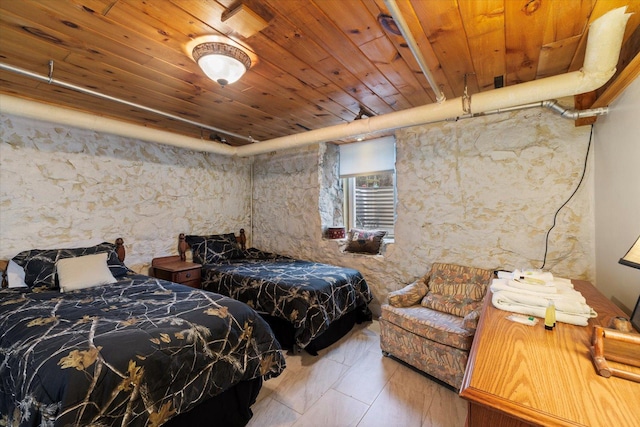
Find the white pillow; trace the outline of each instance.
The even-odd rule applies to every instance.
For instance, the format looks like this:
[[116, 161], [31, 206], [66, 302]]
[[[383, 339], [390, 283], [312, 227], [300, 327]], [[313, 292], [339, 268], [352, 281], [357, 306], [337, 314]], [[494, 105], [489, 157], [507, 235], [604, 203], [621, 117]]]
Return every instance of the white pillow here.
[[8, 283], [8, 288], [14, 288], [27, 287], [25, 280], [25, 272], [23, 268], [12, 260], [10, 260], [6, 271], [7, 275]]
[[67, 292], [72, 290], [81, 289], [117, 282], [109, 270], [107, 263], [107, 252], [90, 255], [62, 259], [56, 262], [57, 271], [61, 292]]

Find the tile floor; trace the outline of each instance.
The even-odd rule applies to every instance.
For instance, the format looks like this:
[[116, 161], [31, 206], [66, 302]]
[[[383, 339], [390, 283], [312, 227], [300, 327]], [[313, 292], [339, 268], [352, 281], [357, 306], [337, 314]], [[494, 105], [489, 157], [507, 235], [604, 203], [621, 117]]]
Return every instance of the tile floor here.
[[323, 427], [464, 427], [467, 411], [466, 401], [460, 398], [456, 393], [397, 361], [382, 355], [379, 344], [379, 326], [377, 321], [355, 326], [349, 334], [314, 357], [305, 352], [286, 355], [287, 367], [280, 376], [265, 382], [256, 403], [252, 407], [254, 415], [247, 427], [282, 427], [286, 426]]

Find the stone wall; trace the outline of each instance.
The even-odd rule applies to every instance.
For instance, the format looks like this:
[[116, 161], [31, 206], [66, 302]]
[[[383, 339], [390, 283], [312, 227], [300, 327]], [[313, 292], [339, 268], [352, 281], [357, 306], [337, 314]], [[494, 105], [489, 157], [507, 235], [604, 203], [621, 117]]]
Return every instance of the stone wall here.
[[[123, 236], [128, 248], [127, 265], [143, 273], [153, 257], [176, 254], [177, 233], [211, 234], [246, 229], [250, 245], [269, 251], [355, 268], [361, 271], [375, 292], [374, 312], [387, 294], [427, 272], [433, 261], [451, 262], [493, 269], [541, 267], [545, 249], [545, 235], [554, 223], [554, 214], [574, 191], [582, 173], [589, 137], [589, 127], [580, 127], [545, 110], [531, 110], [411, 128], [397, 132], [397, 176], [398, 202], [395, 241], [387, 243], [379, 256], [342, 253], [343, 243], [322, 238], [325, 226], [338, 225], [342, 193], [337, 181], [337, 147], [321, 145], [243, 159], [200, 153], [0, 114], [0, 258], [8, 258], [25, 249], [86, 245]], [[594, 280], [593, 160], [590, 156], [584, 181], [575, 195], [560, 212], [551, 231], [545, 268], [560, 276]]]
[[[397, 183], [398, 199], [395, 241], [385, 245], [382, 254], [374, 256], [342, 253], [342, 243], [321, 238], [323, 223], [318, 211], [319, 199], [327, 180], [322, 173], [335, 174], [322, 146], [262, 156], [255, 158], [253, 173], [254, 180], [253, 237], [255, 246], [280, 253], [359, 269], [373, 288], [375, 296], [374, 311], [389, 291], [397, 289], [426, 273], [433, 261], [458, 263], [491, 269], [540, 268], [544, 259], [546, 233], [554, 225], [554, 214], [572, 194], [581, 178], [589, 139], [589, 127], [574, 127], [573, 123], [544, 110], [529, 110], [506, 114], [410, 128], [397, 132]], [[593, 158], [589, 157], [585, 179], [575, 195], [560, 212], [550, 235], [545, 269], [559, 276], [592, 280], [594, 275]]]
[[0, 115], [0, 258], [9, 258], [25, 249], [82, 246], [123, 237], [128, 251], [126, 265], [144, 274], [153, 257], [177, 254], [177, 236], [181, 232], [198, 234], [235, 231], [250, 224], [250, 161], [191, 151], [78, 129], [6, 115]]

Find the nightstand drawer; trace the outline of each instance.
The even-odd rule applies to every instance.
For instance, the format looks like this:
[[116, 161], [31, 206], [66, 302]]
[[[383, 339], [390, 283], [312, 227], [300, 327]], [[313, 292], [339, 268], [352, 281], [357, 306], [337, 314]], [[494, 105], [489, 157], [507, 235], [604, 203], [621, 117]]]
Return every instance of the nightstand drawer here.
[[201, 285], [200, 279], [198, 277], [198, 279], [182, 282], [181, 284], [192, 287], [193, 288], [200, 289]]
[[195, 269], [187, 270], [183, 271], [175, 272], [173, 281], [179, 283], [185, 284], [190, 281], [198, 281], [199, 283], [200, 277], [200, 267]]

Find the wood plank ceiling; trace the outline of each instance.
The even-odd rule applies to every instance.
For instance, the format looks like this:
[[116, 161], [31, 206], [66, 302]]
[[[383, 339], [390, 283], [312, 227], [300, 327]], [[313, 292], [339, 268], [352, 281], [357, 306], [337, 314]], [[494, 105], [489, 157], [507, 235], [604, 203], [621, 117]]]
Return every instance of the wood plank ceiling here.
[[[0, 62], [44, 76], [49, 75], [49, 61], [53, 61], [53, 78], [259, 141], [353, 121], [362, 110], [378, 115], [435, 102], [435, 96], [403, 37], [381, 26], [379, 15], [390, 14], [383, 0], [242, 0], [243, 4], [268, 23], [264, 29], [245, 38], [221, 16], [241, 4], [236, 0], [0, 0]], [[462, 96], [466, 88], [469, 94], [492, 90], [500, 79], [507, 86], [579, 69], [582, 65], [589, 23], [609, 10], [626, 5], [633, 14], [627, 26], [619, 69], [608, 92], [604, 89], [579, 99], [578, 105], [606, 105], [639, 73], [640, 19], [640, 0], [398, 0], [398, 5], [436, 81], [447, 99]], [[0, 71], [0, 92], [204, 139], [223, 139], [237, 146], [247, 141], [126, 105], [50, 84], [5, 69]], [[207, 35], [228, 36], [258, 57], [248, 72], [238, 82], [223, 87], [205, 77], [185, 48], [194, 38]]]

